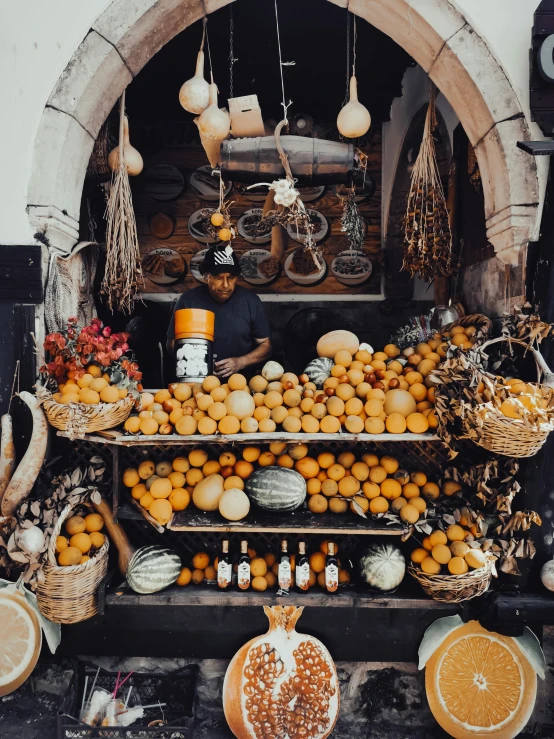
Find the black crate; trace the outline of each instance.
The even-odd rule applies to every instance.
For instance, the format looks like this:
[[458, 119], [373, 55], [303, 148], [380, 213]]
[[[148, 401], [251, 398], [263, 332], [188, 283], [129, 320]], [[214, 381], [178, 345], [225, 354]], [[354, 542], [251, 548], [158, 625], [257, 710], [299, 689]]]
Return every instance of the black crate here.
[[[132, 695], [140, 696], [141, 705], [148, 705], [158, 701], [167, 704], [163, 711], [163, 718], [168, 722], [161, 726], [148, 727], [148, 723], [162, 717], [161, 709], [148, 709], [143, 719], [127, 727], [91, 727], [77, 720], [80, 709], [85, 679], [88, 675], [88, 690], [90, 690], [98, 668], [90, 664], [80, 663], [78, 671], [71, 681], [57, 717], [57, 739], [193, 739], [193, 728], [196, 705], [196, 686], [198, 670], [198, 664], [191, 664], [165, 675], [140, 673], [133, 673], [121, 690], [119, 697], [125, 696], [129, 688], [133, 686]], [[112, 691], [116, 685], [117, 673], [100, 670], [95, 686]]]

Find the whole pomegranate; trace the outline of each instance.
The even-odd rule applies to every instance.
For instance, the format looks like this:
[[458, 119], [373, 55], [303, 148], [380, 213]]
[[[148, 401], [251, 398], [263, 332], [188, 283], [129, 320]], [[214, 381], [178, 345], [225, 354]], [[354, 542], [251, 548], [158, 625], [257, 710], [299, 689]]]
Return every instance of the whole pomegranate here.
[[269, 620], [269, 632], [247, 642], [233, 657], [226, 672], [223, 688], [223, 702], [226, 719], [231, 730], [237, 739], [324, 739], [332, 733], [338, 714], [340, 698], [338, 680], [335, 665], [326, 647], [313, 636], [297, 633], [295, 627], [304, 607], [265, 606], [264, 610]]

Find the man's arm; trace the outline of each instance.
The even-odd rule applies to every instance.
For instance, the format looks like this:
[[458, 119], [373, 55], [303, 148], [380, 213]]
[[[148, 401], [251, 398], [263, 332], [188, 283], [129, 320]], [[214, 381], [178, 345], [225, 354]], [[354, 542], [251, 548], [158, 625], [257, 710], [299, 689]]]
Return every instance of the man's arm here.
[[251, 352], [241, 357], [229, 358], [215, 363], [216, 374], [221, 378], [226, 378], [235, 373], [249, 366], [263, 362], [271, 356], [272, 352], [272, 345], [269, 337], [264, 339], [255, 339], [258, 346]]

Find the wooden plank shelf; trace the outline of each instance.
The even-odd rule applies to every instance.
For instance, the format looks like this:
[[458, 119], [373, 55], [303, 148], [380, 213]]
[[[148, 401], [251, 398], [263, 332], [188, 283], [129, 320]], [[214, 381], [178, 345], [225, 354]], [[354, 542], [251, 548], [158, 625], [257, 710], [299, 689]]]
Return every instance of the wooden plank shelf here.
[[[241, 433], [232, 435], [223, 435], [219, 434], [209, 435], [180, 436], [175, 434], [167, 435], [135, 436], [122, 433], [119, 429], [115, 429], [85, 435], [84, 440], [92, 443], [131, 447], [160, 445], [175, 446], [195, 446], [213, 443], [222, 444], [254, 444], [280, 442], [292, 443], [329, 442], [353, 443], [358, 442], [368, 443], [409, 442], [438, 442], [442, 443], [437, 435], [426, 433], [416, 434], [412, 433], [392, 434], [369, 434], [365, 433], [355, 434], [344, 433], [328, 434], [319, 433], [315, 434], [276, 432], [265, 434], [258, 433], [252, 434]], [[58, 431], [58, 436], [67, 437], [67, 432]]]
[[238, 607], [256, 607], [268, 605], [293, 605], [311, 607], [365, 608], [380, 609], [448, 610], [452, 613], [456, 606], [435, 601], [425, 595], [419, 590], [412, 588], [410, 583], [403, 584], [396, 593], [390, 594], [382, 594], [368, 591], [356, 586], [341, 587], [336, 595], [331, 595], [320, 589], [315, 588], [306, 593], [293, 592], [288, 596], [278, 596], [276, 591], [255, 592], [251, 590], [243, 592], [237, 590], [221, 591], [214, 585], [190, 585], [184, 588], [172, 587], [154, 594], [142, 595], [133, 592], [126, 586], [113, 590], [106, 594], [106, 605], [110, 607], [133, 606], [162, 606], [185, 607], [195, 606]]
[[[309, 511], [301, 510], [282, 514], [251, 510], [247, 520], [236, 522], [225, 521], [218, 513], [204, 513], [195, 509], [187, 509], [186, 511], [176, 512], [166, 529], [176, 532], [237, 532], [254, 533], [258, 532], [286, 534], [351, 535], [402, 536], [404, 530], [401, 525], [393, 523], [388, 525], [382, 520], [369, 518], [365, 519], [354, 514], [313, 514]], [[147, 520], [161, 533], [165, 530], [136, 507], [126, 503], [119, 510], [119, 518], [130, 520]]]

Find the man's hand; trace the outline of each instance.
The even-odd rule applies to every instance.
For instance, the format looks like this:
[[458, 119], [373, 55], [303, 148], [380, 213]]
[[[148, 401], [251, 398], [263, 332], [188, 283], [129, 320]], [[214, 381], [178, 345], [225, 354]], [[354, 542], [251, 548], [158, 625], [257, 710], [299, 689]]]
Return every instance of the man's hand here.
[[225, 379], [244, 368], [245, 364], [242, 357], [236, 357], [234, 358], [228, 358], [215, 363], [215, 372], [218, 377]]

